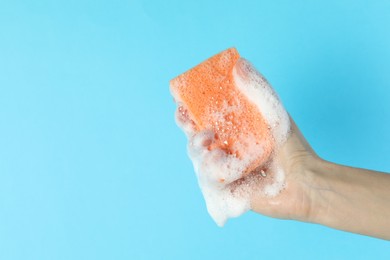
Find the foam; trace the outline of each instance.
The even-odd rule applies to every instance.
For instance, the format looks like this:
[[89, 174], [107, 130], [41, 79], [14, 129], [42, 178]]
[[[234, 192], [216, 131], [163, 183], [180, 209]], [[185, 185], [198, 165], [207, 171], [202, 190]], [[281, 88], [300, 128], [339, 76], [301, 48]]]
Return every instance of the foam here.
[[257, 106], [266, 120], [272, 131], [271, 131], [278, 144], [283, 143], [287, 137], [290, 127], [289, 117], [276, 93], [265, 78], [260, 72], [256, 70], [250, 62], [245, 59], [240, 58], [233, 69], [233, 76], [237, 88], [251, 101]]
[[219, 147], [211, 147], [215, 140], [214, 130], [220, 123], [224, 127], [230, 127], [226, 115], [232, 112], [240, 114], [245, 112], [239, 98], [231, 102], [224, 102], [218, 111], [207, 111], [212, 120], [203, 130], [199, 131], [191, 116], [177, 94], [173, 93], [175, 99], [178, 103], [179, 108], [176, 114], [176, 121], [186, 134], [189, 140], [187, 148], [189, 156], [193, 163], [200, 187], [204, 196], [209, 213], [219, 226], [223, 226], [228, 218], [239, 216], [250, 209], [250, 198], [256, 193], [266, 197], [277, 196], [284, 186], [285, 174], [282, 168], [275, 158], [279, 148], [288, 137], [290, 126], [289, 118], [278, 97], [267, 81], [248, 61], [240, 58], [233, 68], [232, 74], [235, 86], [250, 102], [254, 104], [264, 118], [271, 133], [274, 145], [268, 159], [249, 173], [247, 171], [248, 167], [265, 153], [269, 148], [265, 142], [260, 142], [250, 133], [239, 131], [235, 133], [240, 141], [232, 144], [232, 150], [240, 151], [244, 149], [246, 152], [244, 157], [234, 153], [228, 153]]

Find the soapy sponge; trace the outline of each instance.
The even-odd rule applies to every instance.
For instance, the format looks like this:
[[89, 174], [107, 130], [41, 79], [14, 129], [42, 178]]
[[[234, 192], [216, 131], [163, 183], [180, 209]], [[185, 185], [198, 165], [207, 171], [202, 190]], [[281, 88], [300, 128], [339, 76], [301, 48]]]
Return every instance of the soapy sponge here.
[[[181, 106], [181, 109], [185, 108], [187, 115], [193, 122], [195, 132], [209, 130], [214, 133], [214, 139], [209, 149], [213, 149], [218, 148], [223, 150], [227, 153], [241, 159], [252, 158], [243, 173], [246, 174], [250, 172], [267, 161], [274, 147], [274, 140], [270, 128], [258, 107], [245, 96], [236, 85], [233, 75], [233, 69], [235, 65], [240, 58], [239, 54], [235, 48], [230, 48], [206, 60], [195, 67], [173, 79], [170, 83], [170, 90], [176, 101]], [[254, 159], [253, 154], [258, 155]]]

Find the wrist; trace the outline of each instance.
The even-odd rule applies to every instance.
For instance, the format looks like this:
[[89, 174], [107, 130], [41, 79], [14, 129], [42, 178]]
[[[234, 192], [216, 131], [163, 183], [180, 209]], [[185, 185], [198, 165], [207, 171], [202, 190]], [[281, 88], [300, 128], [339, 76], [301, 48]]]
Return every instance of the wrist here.
[[[341, 216], [343, 211], [346, 210], [348, 198], [345, 196], [344, 192], [349, 189], [348, 186], [349, 181], [347, 176], [345, 176], [341, 170], [341, 166], [318, 158], [318, 159], [313, 162], [310, 168], [308, 168], [310, 185], [310, 192], [311, 210], [307, 222], [308, 222], [330, 226], [336, 226], [336, 223], [347, 216]], [[351, 190], [350, 192], [355, 192]]]
[[333, 192], [331, 170], [332, 164], [318, 157], [314, 156], [304, 162], [304, 166], [302, 170], [303, 174], [302, 173], [303, 179], [300, 181], [305, 188], [305, 192], [309, 199], [307, 214], [303, 218], [298, 220], [313, 223], [323, 224], [326, 220], [330, 205], [329, 201], [332, 200]]

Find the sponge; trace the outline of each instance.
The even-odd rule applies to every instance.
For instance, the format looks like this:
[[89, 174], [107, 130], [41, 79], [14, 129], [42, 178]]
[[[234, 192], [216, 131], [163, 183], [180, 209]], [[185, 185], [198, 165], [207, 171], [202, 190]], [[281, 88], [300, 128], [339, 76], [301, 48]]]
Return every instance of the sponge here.
[[[243, 175], [248, 174], [259, 166], [267, 162], [273, 150], [275, 143], [270, 127], [256, 104], [255, 104], [238, 88], [233, 76], [233, 71], [234, 67], [240, 58], [238, 51], [234, 48], [230, 48], [210, 58], [184, 73], [171, 80], [170, 85], [171, 92], [175, 100], [193, 123], [193, 131], [197, 132], [204, 131], [212, 131], [214, 135], [212, 143], [208, 148], [209, 150], [220, 149], [231, 155], [243, 160], [251, 157], [251, 161], [247, 163]], [[256, 154], [255, 158], [252, 154]]]

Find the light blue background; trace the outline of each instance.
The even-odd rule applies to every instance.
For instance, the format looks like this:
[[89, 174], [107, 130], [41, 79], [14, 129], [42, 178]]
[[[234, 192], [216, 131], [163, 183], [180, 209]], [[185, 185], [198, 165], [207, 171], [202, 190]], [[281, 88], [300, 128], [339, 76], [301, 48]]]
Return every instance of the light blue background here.
[[385, 241], [329, 229], [316, 225], [272, 219], [251, 213], [229, 221], [224, 228], [217, 227], [208, 215], [190, 162], [185, 151], [186, 139], [174, 122], [175, 106], [168, 90], [169, 80], [221, 50], [234, 46], [266, 76], [280, 95], [286, 107], [319, 155], [333, 162], [390, 172], [390, 133], [390, 1], [329, 0], [325, 1], [206, 1], [150, 1], [78, 1], [40, 1], [0, 0], [0, 259], [304, 259], [390, 259], [390, 245]]

